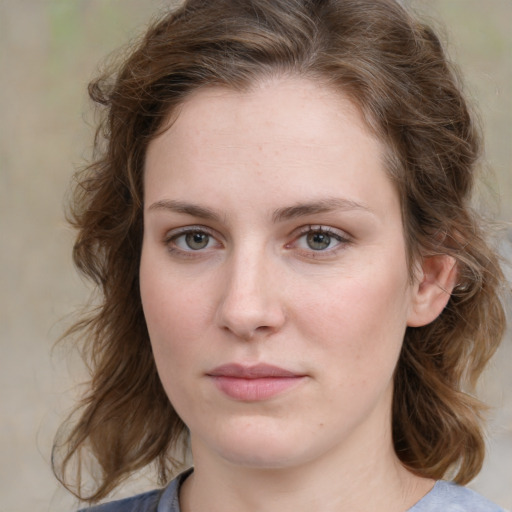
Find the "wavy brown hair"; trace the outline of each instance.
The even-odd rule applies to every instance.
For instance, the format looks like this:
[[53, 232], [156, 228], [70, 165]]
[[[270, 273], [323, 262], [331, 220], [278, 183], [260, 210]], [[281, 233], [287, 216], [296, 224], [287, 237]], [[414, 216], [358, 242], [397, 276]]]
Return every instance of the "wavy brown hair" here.
[[[500, 292], [504, 280], [496, 254], [485, 241], [482, 224], [470, 205], [481, 143], [457, 78], [434, 32], [392, 0], [191, 0], [163, 15], [110, 71], [90, 84], [89, 95], [104, 113], [96, 136], [94, 161], [77, 176], [70, 218], [78, 233], [73, 253], [76, 266], [99, 289], [99, 303], [67, 333], [79, 339], [91, 372], [90, 388], [72, 417], [60, 430], [54, 446], [54, 465], [57, 476], [68, 485], [71, 462], [78, 456], [76, 494], [91, 502], [102, 498], [132, 472], [156, 462], [162, 483], [168, 478], [175, 461], [170, 455], [187, 442], [186, 428], [168, 400], [157, 375], [141, 304], [138, 274], [142, 240], [143, 173], [146, 149], [170, 115], [193, 90], [215, 84], [243, 91], [262, 78], [284, 73], [309, 78], [348, 96], [361, 110], [368, 126], [384, 142], [388, 171], [400, 193], [411, 274], [415, 260], [433, 254], [450, 254], [458, 264], [458, 283], [444, 312], [426, 327], [408, 328], [396, 371], [393, 410], [393, 441], [401, 462], [419, 475], [439, 479], [451, 472], [456, 482], [466, 483], [479, 472], [484, 458], [481, 403], [469, 393], [500, 341], [505, 324]], [[87, 493], [81, 486], [80, 469], [91, 453], [100, 469], [96, 488]]]

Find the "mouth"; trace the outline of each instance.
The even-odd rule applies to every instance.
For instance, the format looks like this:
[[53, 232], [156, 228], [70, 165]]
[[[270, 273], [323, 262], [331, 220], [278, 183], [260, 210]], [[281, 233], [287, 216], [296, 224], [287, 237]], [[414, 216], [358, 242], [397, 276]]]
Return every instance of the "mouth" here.
[[239, 364], [227, 364], [218, 367], [207, 373], [207, 377], [211, 378], [218, 389], [225, 395], [234, 400], [251, 402], [267, 400], [284, 392], [296, 386], [306, 378], [306, 374], [301, 374], [272, 365], [262, 364], [247, 366]]

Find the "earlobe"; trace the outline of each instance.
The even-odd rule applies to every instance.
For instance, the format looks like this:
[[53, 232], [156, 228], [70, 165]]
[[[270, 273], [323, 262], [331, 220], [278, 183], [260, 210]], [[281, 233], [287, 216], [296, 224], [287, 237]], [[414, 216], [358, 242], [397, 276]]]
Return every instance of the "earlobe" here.
[[457, 276], [457, 265], [455, 259], [448, 255], [433, 255], [425, 258], [418, 269], [418, 274], [413, 293], [413, 299], [407, 325], [411, 327], [420, 327], [428, 324], [435, 320], [441, 313], [448, 302], [456, 282]]

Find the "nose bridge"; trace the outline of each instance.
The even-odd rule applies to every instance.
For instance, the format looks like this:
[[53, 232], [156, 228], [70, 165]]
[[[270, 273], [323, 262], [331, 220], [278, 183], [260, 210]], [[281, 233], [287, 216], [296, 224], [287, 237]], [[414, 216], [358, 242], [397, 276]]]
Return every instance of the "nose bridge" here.
[[258, 333], [270, 333], [278, 330], [284, 321], [283, 305], [278, 294], [279, 285], [278, 268], [273, 259], [262, 246], [255, 247], [255, 244], [247, 243], [232, 252], [226, 263], [226, 270], [224, 288], [224, 293], [221, 299], [218, 310], [218, 320], [220, 327], [229, 330], [240, 338], [249, 339]]

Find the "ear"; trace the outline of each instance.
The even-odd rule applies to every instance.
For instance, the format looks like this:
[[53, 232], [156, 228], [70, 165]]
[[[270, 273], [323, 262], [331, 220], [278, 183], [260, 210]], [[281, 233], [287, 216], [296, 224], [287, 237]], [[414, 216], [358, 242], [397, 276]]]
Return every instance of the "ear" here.
[[435, 255], [426, 257], [418, 268], [416, 275], [411, 308], [408, 318], [407, 325], [411, 327], [418, 327], [426, 325], [435, 320], [441, 313], [447, 304], [456, 283], [457, 275], [457, 266], [454, 258], [447, 255]]

